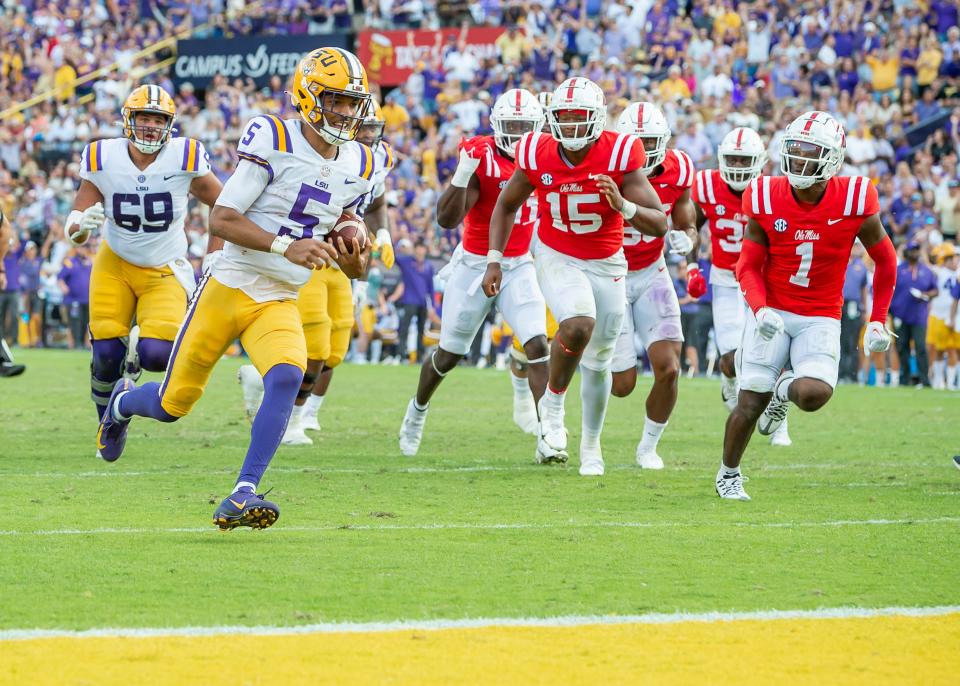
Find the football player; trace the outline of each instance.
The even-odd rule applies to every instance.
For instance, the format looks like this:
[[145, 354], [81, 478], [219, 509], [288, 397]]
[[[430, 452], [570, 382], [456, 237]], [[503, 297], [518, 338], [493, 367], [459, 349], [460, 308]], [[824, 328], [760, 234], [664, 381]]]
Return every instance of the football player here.
[[943, 243], [934, 249], [936, 265], [932, 268], [937, 277], [938, 294], [931, 299], [926, 341], [931, 368], [929, 375], [934, 389], [957, 390], [957, 375], [958, 349], [960, 349], [960, 334], [953, 330], [951, 320], [952, 290], [958, 279], [958, 255], [953, 243]]
[[547, 114], [553, 136], [537, 132], [524, 135], [517, 147], [517, 168], [498, 199], [490, 221], [490, 235], [483, 289], [488, 296], [495, 296], [504, 282], [503, 253], [513, 232], [515, 214], [535, 191], [540, 209], [535, 268], [546, 302], [560, 325], [551, 345], [548, 388], [537, 405], [540, 421], [537, 451], [538, 459], [567, 452], [567, 434], [564, 425], [564, 398], [577, 366], [581, 367], [582, 426], [579, 474], [602, 475], [604, 470], [600, 439], [611, 388], [610, 365], [624, 315], [626, 262], [622, 248], [625, 222], [647, 235], [658, 237], [667, 233], [667, 219], [656, 194], [642, 170], [645, 159], [642, 143], [634, 136], [605, 130], [606, 104], [602, 90], [590, 80], [578, 77], [566, 80], [553, 92]]
[[[646, 401], [646, 413], [642, 435], [635, 454], [637, 465], [647, 469], [663, 469], [663, 462], [657, 452], [657, 446], [677, 400], [681, 349], [683, 340], [679, 301], [664, 258], [664, 243], [668, 243], [672, 254], [687, 256], [696, 249], [698, 233], [695, 227], [696, 213], [690, 193], [695, 171], [691, 160], [685, 152], [666, 148], [672, 134], [663, 113], [651, 102], [637, 102], [629, 105], [620, 115], [616, 128], [620, 133], [636, 136], [642, 142], [646, 156], [642, 171], [658, 196], [665, 212], [672, 222], [672, 229], [663, 237], [648, 235], [625, 224], [623, 245], [628, 267], [625, 316], [614, 354], [612, 392], [617, 397], [627, 397], [636, 386], [638, 362], [635, 337], [639, 337], [647, 353], [654, 375], [654, 382]], [[706, 284], [695, 259], [690, 258], [687, 273], [687, 293], [697, 299], [706, 292]]]
[[[4, 258], [12, 245], [14, 237], [14, 233], [1, 208], [0, 209], [0, 290], [4, 290], [7, 285], [7, 276], [4, 266]], [[5, 340], [0, 334], [0, 377], [11, 377], [20, 375], [26, 370], [24, 365], [15, 363], [11, 352]]]
[[[212, 208], [223, 187], [211, 170], [203, 144], [192, 138], [171, 138], [176, 116], [174, 101], [163, 88], [146, 84], [131, 91], [122, 108], [123, 137], [90, 142], [81, 155], [81, 180], [64, 232], [73, 245], [81, 245], [103, 225], [103, 236], [92, 267], [90, 287], [91, 380], [92, 398], [101, 419], [109, 396], [129, 359], [134, 378], [140, 370], [165, 371], [176, 333], [185, 313], [188, 298], [196, 286], [193, 269], [187, 259], [187, 239], [183, 229], [188, 207], [188, 193]], [[131, 336], [131, 325], [135, 318], [138, 325]]]
[[[444, 378], [467, 352], [495, 302], [523, 348], [528, 360], [526, 381], [535, 399], [539, 400], [546, 386], [548, 353], [544, 302], [529, 252], [530, 244], [538, 214], [536, 198], [531, 198], [515, 211], [510, 238], [503, 248], [500, 260], [504, 274], [501, 287], [495, 295], [487, 294], [480, 288], [489, 251], [490, 217], [502, 189], [515, 170], [518, 141], [528, 132], [540, 132], [545, 116], [535, 96], [523, 89], [511, 89], [499, 97], [490, 113], [494, 135], [474, 137], [461, 143], [458, 166], [448, 187], [438, 200], [437, 220], [441, 227], [452, 229], [464, 223], [463, 240], [444, 271], [445, 285], [439, 346], [422, 364], [417, 392], [408, 404], [399, 435], [400, 450], [405, 455], [414, 456], [419, 448], [430, 399]], [[537, 454], [540, 462], [563, 462], [568, 458], [564, 450]]]
[[[748, 500], [740, 470], [741, 458], [756, 425], [764, 436], [772, 434], [785, 419], [790, 402], [807, 411], [816, 411], [828, 402], [838, 379], [843, 281], [852, 245], [858, 237], [876, 264], [872, 310], [863, 345], [872, 352], [889, 349], [891, 338], [885, 324], [896, 279], [896, 253], [880, 219], [877, 191], [867, 177], [836, 177], [846, 153], [844, 128], [828, 112], [810, 111], [795, 119], [787, 128], [780, 144], [782, 177], [761, 176], [752, 180], [742, 196], [742, 212], [749, 218], [736, 272], [737, 280], [752, 314], [748, 315], [740, 350], [740, 389], [737, 406], [731, 413], [726, 424], [722, 462], [715, 481], [717, 494], [723, 499]], [[789, 360], [793, 370], [781, 372]]]
[[[710, 279], [715, 337], [720, 354], [719, 366], [721, 373], [721, 398], [730, 411], [736, 406], [738, 389], [736, 375], [735, 352], [739, 345], [745, 321], [746, 307], [735, 277], [736, 262], [740, 254], [747, 218], [741, 210], [742, 194], [751, 180], [761, 175], [768, 158], [765, 145], [758, 134], [750, 128], [738, 127], [729, 132], [720, 143], [718, 150], [718, 169], [697, 171], [692, 192], [697, 212], [696, 223], [698, 227], [708, 222], [711, 241], [711, 262]], [[789, 446], [791, 442], [786, 421], [770, 438], [772, 445]]]
[[339, 48], [322, 48], [305, 55], [294, 72], [290, 98], [299, 117], [285, 120], [270, 115], [254, 117], [246, 126], [238, 147], [239, 166], [227, 183], [210, 217], [211, 232], [227, 241], [220, 257], [201, 279], [176, 338], [164, 383], [149, 383], [137, 388], [126, 378], [114, 388], [97, 437], [103, 458], [112, 461], [121, 457], [131, 417], [143, 416], [170, 423], [189, 413], [202, 394], [215, 364], [238, 337], [264, 380], [264, 399], [252, 425], [250, 446], [232, 494], [223, 500], [214, 513], [214, 523], [222, 529], [244, 526], [261, 529], [275, 523], [280, 509], [255, 491], [278, 446], [293, 407], [307, 361], [307, 349], [296, 301], [297, 292], [315, 270], [336, 263], [347, 278], [361, 275], [370, 251], [353, 239], [349, 250], [341, 238], [335, 247], [320, 239], [332, 229], [345, 209], [356, 206], [371, 189], [372, 150], [354, 140], [371, 100], [364, 68], [353, 54]]

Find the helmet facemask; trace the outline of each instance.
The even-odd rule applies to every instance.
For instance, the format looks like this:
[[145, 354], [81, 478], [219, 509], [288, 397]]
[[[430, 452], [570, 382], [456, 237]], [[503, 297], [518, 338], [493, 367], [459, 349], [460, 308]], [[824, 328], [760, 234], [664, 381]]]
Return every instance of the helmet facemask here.
[[760, 175], [766, 161], [765, 154], [748, 154], [733, 152], [720, 152], [719, 157], [719, 171], [722, 179], [732, 190], [743, 191], [752, 179]]
[[494, 133], [495, 143], [502, 152], [511, 157], [515, 157], [517, 145], [524, 134], [540, 130], [543, 124], [543, 119], [519, 118], [508, 118], [494, 117], [491, 122]]
[[370, 93], [352, 93], [344, 91], [325, 89], [319, 84], [315, 82], [308, 85], [306, 92], [302, 91], [302, 85], [297, 86], [301, 102], [313, 102], [306, 112], [301, 106], [297, 106], [297, 110], [306, 123], [327, 143], [338, 146], [355, 139], [369, 111], [371, 100]]
[[[124, 108], [122, 112], [124, 134], [141, 153], [148, 154], [153, 154], [160, 151], [170, 138], [175, 118], [166, 113], [161, 111], [141, 109], [131, 110]], [[155, 123], [143, 123], [143, 115], [149, 115], [162, 118], [165, 123], [159, 126]]]
[[637, 135], [644, 147], [646, 157], [643, 165], [640, 170], [644, 175], [649, 176], [656, 168], [662, 164], [665, 158], [668, 141], [670, 137], [669, 133], [657, 135], [652, 135], [637, 133]]
[[384, 136], [385, 122], [381, 120], [377, 120], [373, 119], [368, 116], [362, 123], [357, 133], [356, 138], [357, 141], [369, 147], [376, 153]]
[[791, 186], [797, 189], [806, 189], [821, 181], [829, 179], [839, 171], [843, 161], [843, 150], [834, 150], [815, 142], [796, 138], [784, 137], [781, 146], [781, 171], [787, 177]]
[[581, 150], [599, 137], [605, 123], [605, 111], [592, 108], [551, 107], [548, 111], [548, 119], [550, 123], [552, 136], [566, 149], [573, 151]]

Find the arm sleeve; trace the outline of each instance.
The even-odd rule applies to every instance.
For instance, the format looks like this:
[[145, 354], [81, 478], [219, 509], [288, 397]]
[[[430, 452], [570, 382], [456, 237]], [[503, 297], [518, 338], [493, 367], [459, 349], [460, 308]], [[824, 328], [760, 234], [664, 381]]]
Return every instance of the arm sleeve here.
[[736, 267], [736, 275], [742, 292], [748, 305], [754, 313], [766, 306], [766, 294], [763, 270], [768, 253], [767, 247], [751, 240], [743, 240], [742, 249]]
[[232, 209], [242, 214], [248, 210], [267, 187], [270, 178], [267, 170], [260, 164], [241, 158], [236, 170], [226, 183], [215, 204]]
[[896, 253], [891, 241], [888, 237], [869, 248], [867, 252], [874, 261], [876, 265], [873, 284], [873, 306], [870, 321], [885, 323], [896, 282], [896, 274], [897, 270]]

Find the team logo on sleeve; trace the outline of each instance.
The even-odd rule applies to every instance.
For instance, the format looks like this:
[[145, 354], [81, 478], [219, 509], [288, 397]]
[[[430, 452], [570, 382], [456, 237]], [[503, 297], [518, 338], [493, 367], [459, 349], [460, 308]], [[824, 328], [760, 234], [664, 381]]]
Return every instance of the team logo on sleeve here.
[[722, 216], [724, 215], [726, 210], [724, 205], [717, 205], [715, 209], [715, 211], [718, 216]]
[[780, 218], [775, 221], [773, 226], [774, 230], [781, 233], [786, 231], [788, 227], [787, 219]]
[[552, 175], [549, 173], [543, 173], [540, 178], [542, 185], [552, 185], [553, 181]]

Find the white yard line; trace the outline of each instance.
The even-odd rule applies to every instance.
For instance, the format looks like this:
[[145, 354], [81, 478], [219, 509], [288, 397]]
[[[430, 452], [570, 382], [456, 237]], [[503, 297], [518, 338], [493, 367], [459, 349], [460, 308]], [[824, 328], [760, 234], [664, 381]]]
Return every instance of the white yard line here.
[[[381, 525], [344, 523], [319, 526], [280, 526], [270, 530], [272, 534], [288, 532], [329, 532], [341, 530], [354, 531], [425, 531], [448, 530], [559, 530], [600, 528], [617, 529], [656, 529], [708, 527], [765, 528], [832, 528], [858, 526], [886, 526], [960, 523], [960, 517], [945, 517], [914, 519], [876, 519], [785, 522], [731, 522], [719, 520], [703, 521], [652, 521], [648, 522], [626, 521], [531, 523], [522, 522], [510, 523], [454, 523], [386, 524]], [[0, 530], [0, 537], [103, 535], [200, 533], [213, 535], [220, 533], [211, 526], [207, 527], [56, 529], [40, 530]]]
[[437, 619], [433, 620], [401, 620], [385, 622], [332, 622], [289, 627], [275, 626], [200, 626], [157, 628], [100, 628], [78, 631], [55, 629], [0, 630], [0, 641], [52, 638], [102, 638], [106, 637], [147, 638], [166, 636], [193, 637], [229, 635], [286, 635], [328, 633], [377, 633], [414, 630], [418, 631], [510, 627], [578, 627], [594, 625], [669, 624], [692, 622], [713, 622], [854, 619], [898, 616], [917, 617], [933, 617], [960, 613], [960, 606], [936, 606], [932, 607], [898, 607], [866, 608], [844, 607], [809, 610], [777, 610], [738, 612], [678, 613], [656, 613], [637, 615], [580, 615], [549, 617]]

